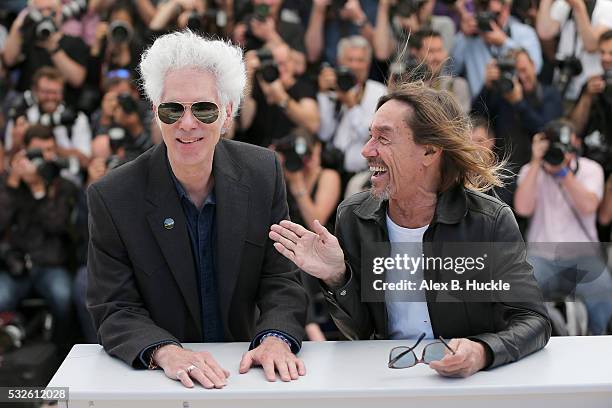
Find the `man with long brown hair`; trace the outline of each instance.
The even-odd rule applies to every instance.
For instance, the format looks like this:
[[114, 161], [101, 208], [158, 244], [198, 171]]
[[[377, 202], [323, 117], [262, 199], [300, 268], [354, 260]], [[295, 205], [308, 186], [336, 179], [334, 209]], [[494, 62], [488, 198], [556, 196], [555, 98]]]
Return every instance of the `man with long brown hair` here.
[[[380, 100], [370, 128], [370, 138], [362, 152], [372, 171], [372, 191], [355, 194], [339, 205], [335, 236], [315, 222], [314, 232], [287, 221], [273, 226], [269, 235], [276, 243], [275, 248], [306, 272], [320, 279], [335, 322], [349, 339], [369, 339], [452, 338], [446, 345], [453, 351], [423, 358], [431, 368], [446, 376], [468, 376], [480, 370], [515, 361], [544, 347], [551, 335], [551, 326], [530, 266], [525, 259], [525, 251], [520, 249], [522, 238], [510, 207], [480, 192], [503, 184], [499, 174], [503, 163], [497, 163], [493, 152], [470, 141], [470, 123], [450, 93], [429, 88], [420, 83], [410, 83], [399, 86]], [[442, 291], [429, 289], [410, 298], [397, 298], [387, 290], [382, 300], [369, 301], [367, 261], [370, 252], [377, 252], [379, 242], [393, 255], [384, 261], [393, 261], [400, 243], [416, 248], [416, 258], [434, 256], [443, 243], [506, 243], [495, 253], [496, 261], [488, 273], [491, 278], [504, 280], [513, 286], [513, 303], [494, 299], [485, 301], [465, 296], [458, 303], [441, 300]], [[446, 271], [422, 266], [411, 272], [424, 281], [439, 277]], [[387, 275], [381, 275], [386, 284], [392, 281], [400, 267], [385, 266]], [[418, 361], [403, 365], [391, 358], [388, 367], [405, 368]], [[456, 275], [464, 273], [455, 268]]]

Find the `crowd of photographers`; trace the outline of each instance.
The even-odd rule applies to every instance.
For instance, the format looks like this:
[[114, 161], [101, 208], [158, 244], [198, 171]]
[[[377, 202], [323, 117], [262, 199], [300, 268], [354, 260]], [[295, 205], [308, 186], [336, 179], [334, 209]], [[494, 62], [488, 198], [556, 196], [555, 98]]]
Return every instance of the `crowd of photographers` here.
[[[612, 0], [233, 0], [11, 0], [0, 12], [0, 313], [0, 326], [14, 323], [23, 298], [43, 297], [55, 323], [53, 333], [59, 346], [73, 343], [75, 329], [70, 327], [78, 315], [77, 340], [97, 341], [85, 308], [87, 220], [86, 187], [112, 169], [129, 161], [162, 140], [150, 107], [140, 91], [137, 67], [142, 52], [159, 34], [187, 28], [231, 40], [244, 46], [250, 90], [227, 137], [277, 150], [284, 166], [291, 218], [309, 227], [316, 219], [333, 230], [336, 205], [347, 195], [368, 188], [370, 171], [360, 151], [369, 137], [369, 126], [378, 99], [399, 81], [418, 80], [453, 93], [466, 114], [473, 116], [474, 142], [484, 144], [506, 159], [507, 186], [492, 192], [514, 208], [528, 241], [609, 242], [610, 233], [605, 226], [612, 216]], [[588, 281], [590, 290], [579, 291], [586, 299], [593, 335], [607, 332], [612, 311], [612, 282], [607, 271]], [[303, 277], [313, 299], [307, 332], [311, 340], [335, 336], [316, 284]], [[608, 291], [608, 300], [588, 303], [593, 290]], [[16, 343], [15, 335], [1, 334], [0, 349]], [[538, 257], [532, 259], [542, 271], [558, 267]], [[596, 267], [605, 269], [606, 257], [597, 255]]]

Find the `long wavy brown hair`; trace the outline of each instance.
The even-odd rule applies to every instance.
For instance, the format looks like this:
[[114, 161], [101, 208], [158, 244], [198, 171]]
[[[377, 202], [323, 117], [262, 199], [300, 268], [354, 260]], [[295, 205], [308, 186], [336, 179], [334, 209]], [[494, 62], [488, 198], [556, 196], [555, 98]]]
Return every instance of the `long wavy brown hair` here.
[[445, 90], [439, 90], [431, 88], [421, 81], [395, 84], [389, 93], [379, 99], [376, 110], [389, 100], [396, 100], [407, 104], [412, 108], [404, 120], [412, 131], [415, 144], [435, 146], [442, 150], [441, 180], [440, 191], [445, 191], [457, 184], [479, 191], [485, 191], [497, 186], [503, 186], [503, 170], [506, 163], [505, 159], [500, 160], [492, 151], [473, 142], [471, 138], [472, 125], [469, 117], [463, 113], [460, 107], [451, 93]]

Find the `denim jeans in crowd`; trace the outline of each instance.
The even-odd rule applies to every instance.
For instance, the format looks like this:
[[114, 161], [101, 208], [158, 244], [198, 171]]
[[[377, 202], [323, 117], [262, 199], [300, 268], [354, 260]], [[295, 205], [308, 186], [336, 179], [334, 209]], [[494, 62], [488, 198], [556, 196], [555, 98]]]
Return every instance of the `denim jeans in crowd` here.
[[16, 278], [4, 271], [0, 271], [0, 311], [15, 311], [21, 301], [33, 292], [44, 299], [49, 310], [54, 318], [54, 338], [58, 344], [64, 343], [69, 334], [72, 317], [72, 299], [71, 294], [72, 284], [70, 275], [66, 269], [61, 267], [36, 267], [24, 276]]
[[533, 266], [535, 278], [543, 292], [545, 299], [549, 301], [557, 301], [566, 296], [577, 296], [583, 301], [587, 309], [589, 321], [588, 326], [591, 333], [595, 335], [605, 334], [608, 323], [612, 315], [612, 277], [601, 258], [594, 256], [585, 256], [568, 259], [556, 259], [552, 260], [537, 256], [528, 256], [529, 263]]

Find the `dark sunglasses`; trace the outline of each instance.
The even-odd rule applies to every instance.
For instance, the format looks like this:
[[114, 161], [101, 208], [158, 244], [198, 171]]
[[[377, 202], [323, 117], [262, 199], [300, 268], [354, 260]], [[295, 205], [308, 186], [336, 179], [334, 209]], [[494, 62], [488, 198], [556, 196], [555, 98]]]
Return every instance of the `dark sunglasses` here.
[[190, 107], [193, 116], [201, 122], [206, 124], [210, 124], [216, 121], [219, 116], [219, 108], [215, 103], [211, 102], [179, 103], [181, 102], [164, 102], [159, 105], [157, 110], [159, 118], [164, 124], [172, 124], [178, 121], [184, 114], [187, 107]]

